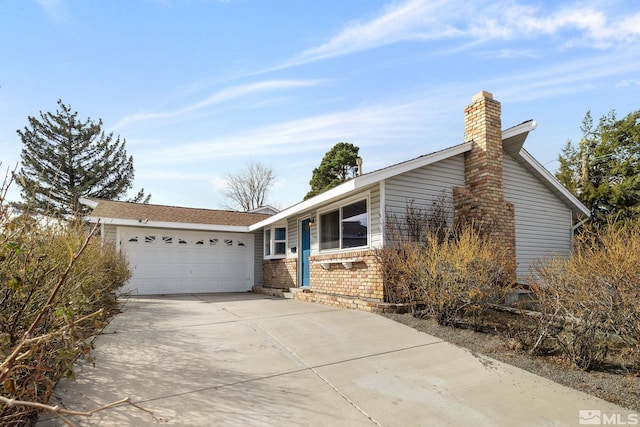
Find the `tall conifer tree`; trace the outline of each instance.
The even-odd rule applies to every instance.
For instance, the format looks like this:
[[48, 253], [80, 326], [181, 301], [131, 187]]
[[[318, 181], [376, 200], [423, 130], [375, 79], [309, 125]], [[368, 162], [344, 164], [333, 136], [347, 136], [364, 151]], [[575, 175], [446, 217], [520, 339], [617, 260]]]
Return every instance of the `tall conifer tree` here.
[[[22, 195], [25, 200], [34, 203], [39, 210], [58, 213], [63, 215], [82, 214], [85, 209], [79, 203], [80, 196], [117, 200], [125, 196], [128, 190], [132, 188], [134, 176], [133, 157], [127, 155], [125, 147], [126, 140], [114, 137], [113, 133], [106, 134], [102, 129], [103, 124], [101, 119], [96, 122], [88, 118], [83, 121], [78, 119], [78, 113], [73, 111], [70, 105], [64, 105], [60, 99], [55, 113], [40, 113], [40, 118], [28, 117], [29, 125], [17, 132], [24, 146], [21, 153], [21, 167], [17, 182], [22, 188]], [[132, 201], [141, 201], [148, 202], [149, 197], [141, 190]]]
[[611, 221], [640, 220], [640, 110], [630, 113], [620, 120], [613, 111], [601, 118], [595, 127], [589, 111], [587, 111], [581, 127], [583, 137], [576, 146], [569, 140], [559, 157], [560, 168], [556, 174], [557, 178], [591, 210], [592, 220], [596, 225], [605, 225]]

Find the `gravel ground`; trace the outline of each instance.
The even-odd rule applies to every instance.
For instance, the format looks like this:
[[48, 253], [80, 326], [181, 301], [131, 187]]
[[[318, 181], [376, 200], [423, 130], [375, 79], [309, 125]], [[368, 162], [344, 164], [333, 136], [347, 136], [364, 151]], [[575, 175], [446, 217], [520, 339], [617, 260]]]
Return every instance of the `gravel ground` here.
[[388, 314], [384, 316], [389, 318], [477, 353], [485, 355], [528, 371], [569, 387], [579, 390], [635, 411], [640, 411], [640, 375], [636, 374], [592, 371], [585, 372], [572, 367], [564, 358], [551, 356], [537, 357], [512, 349], [506, 339], [498, 335], [465, 329], [440, 326], [432, 319], [423, 319], [414, 317], [409, 314]]

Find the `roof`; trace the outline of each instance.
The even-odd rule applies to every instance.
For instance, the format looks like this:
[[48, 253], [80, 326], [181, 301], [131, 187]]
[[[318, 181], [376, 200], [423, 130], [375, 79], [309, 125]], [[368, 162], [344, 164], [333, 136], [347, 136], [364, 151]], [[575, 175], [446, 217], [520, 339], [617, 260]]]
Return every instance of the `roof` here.
[[[251, 225], [249, 229], [254, 230], [269, 225], [293, 215], [298, 215], [336, 200], [356, 191], [372, 186], [384, 180], [412, 170], [426, 166], [464, 153], [472, 149], [472, 142], [466, 142], [461, 144], [425, 155], [358, 176], [327, 191], [288, 208], [255, 224]], [[503, 148], [512, 155], [539, 179], [546, 186], [576, 212], [589, 217], [589, 210], [550, 173], [522, 148], [528, 134], [536, 128], [537, 124], [534, 120], [530, 120], [502, 131]]]
[[225, 231], [249, 231], [248, 226], [267, 218], [271, 215], [265, 214], [224, 210], [216, 210], [125, 202], [82, 198], [82, 203], [93, 208], [93, 212], [88, 219], [92, 222], [100, 221], [108, 224], [156, 227], [163, 227], [218, 230]]

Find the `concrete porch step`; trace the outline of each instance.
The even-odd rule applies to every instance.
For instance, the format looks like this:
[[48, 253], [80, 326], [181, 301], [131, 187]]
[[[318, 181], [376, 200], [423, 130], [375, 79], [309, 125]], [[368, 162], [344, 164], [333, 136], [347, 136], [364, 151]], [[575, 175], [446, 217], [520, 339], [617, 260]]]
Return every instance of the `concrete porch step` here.
[[289, 288], [289, 290], [288, 291], [283, 293], [284, 298], [291, 299], [293, 299], [295, 294], [299, 292], [301, 292], [304, 290], [301, 288]]

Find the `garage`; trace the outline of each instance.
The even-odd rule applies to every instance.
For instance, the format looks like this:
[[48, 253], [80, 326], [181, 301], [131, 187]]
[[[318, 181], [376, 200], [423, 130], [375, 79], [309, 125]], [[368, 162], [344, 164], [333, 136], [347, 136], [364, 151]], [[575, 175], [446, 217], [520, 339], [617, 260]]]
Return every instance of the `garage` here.
[[124, 290], [138, 295], [192, 293], [229, 292], [245, 292], [250, 290], [253, 283], [253, 263], [254, 243], [253, 234], [145, 228], [118, 227], [120, 249], [126, 254], [132, 274], [130, 281]]
[[92, 211], [86, 218], [89, 223], [99, 223], [99, 236], [105, 244], [109, 244], [126, 256], [132, 276], [122, 291], [138, 295], [196, 293], [249, 292], [254, 285], [261, 286], [263, 281], [262, 264], [262, 234], [250, 231], [249, 226], [267, 218], [275, 212], [272, 208], [249, 212], [193, 208], [83, 198], [79, 201]]

